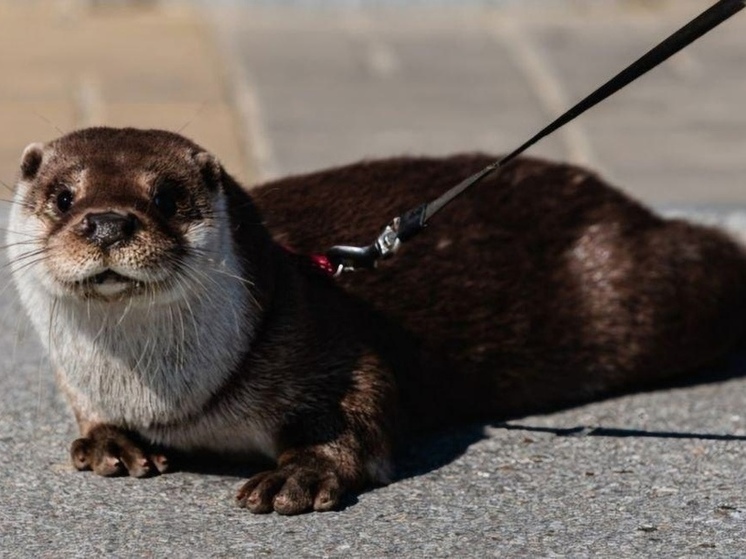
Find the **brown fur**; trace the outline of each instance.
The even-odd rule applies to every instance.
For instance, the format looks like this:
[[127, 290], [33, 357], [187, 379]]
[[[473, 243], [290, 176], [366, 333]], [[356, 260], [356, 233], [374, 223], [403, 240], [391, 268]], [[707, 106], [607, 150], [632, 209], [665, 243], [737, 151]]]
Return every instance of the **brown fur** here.
[[[624, 389], [640, 388], [696, 369], [720, 357], [742, 335], [746, 271], [743, 250], [719, 231], [679, 221], [662, 219], [583, 168], [524, 158], [477, 186], [433, 219], [432, 226], [375, 271], [343, 275], [338, 284], [402, 324], [421, 344], [429, 365], [407, 370], [398, 380], [417, 419], [429, 424], [443, 420], [506, 417], [574, 404]], [[403, 158], [369, 162], [270, 183], [251, 192], [278, 241], [306, 253], [322, 251], [334, 244], [368, 244], [386, 221], [423, 201], [433, 199], [454, 184], [495, 160], [494, 156], [472, 155], [447, 158]]]
[[[238, 494], [239, 503], [255, 512], [293, 513], [334, 508], [343, 492], [386, 481], [394, 445], [412, 431], [476, 419], [501, 418], [565, 406], [690, 372], [721, 357], [743, 334], [746, 263], [742, 249], [718, 230], [662, 219], [582, 168], [523, 158], [458, 200], [434, 220], [430, 228], [377, 270], [330, 279], [301, 254], [322, 252], [334, 244], [368, 244], [387, 220], [436, 195], [495, 159], [480, 155], [439, 158], [404, 158], [367, 162], [265, 184], [249, 194], [196, 145], [172, 133], [95, 129], [66, 136], [51, 145], [64, 162], [88, 169], [83, 199], [66, 216], [49, 216], [49, 235], [70, 229], [92, 211], [137, 209], [144, 230], [126, 241], [136, 246], [157, 233], [164, 247], [183, 244], [182, 225], [201, 219], [208, 193], [223, 192], [227, 201], [232, 238], [253, 298], [258, 304], [257, 327], [238, 365], [196, 412], [141, 424], [96, 421], [75, 407], [83, 436], [71, 448], [75, 466], [106, 475], [128, 472], [138, 476], [165, 469], [167, 463], [155, 443], [239, 417], [238, 431], [265, 425], [272, 433], [278, 467], [250, 478]], [[145, 170], [179, 181], [189, 194], [173, 217], [160, 216], [150, 202], [153, 190], [142, 177]], [[59, 169], [31, 149], [22, 164], [24, 179], [59, 186]], [[40, 186], [25, 206], [36, 215], [48, 213], [50, 193]], [[99, 250], [70, 233], [82, 252]], [[54, 248], [64, 264], [66, 245]]]

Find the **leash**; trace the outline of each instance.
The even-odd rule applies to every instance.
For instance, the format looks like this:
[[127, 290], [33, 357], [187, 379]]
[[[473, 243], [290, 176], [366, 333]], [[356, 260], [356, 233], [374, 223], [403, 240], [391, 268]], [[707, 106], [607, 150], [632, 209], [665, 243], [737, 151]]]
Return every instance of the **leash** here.
[[393, 256], [403, 243], [414, 237], [425, 228], [432, 217], [460, 195], [497, 170], [505, 166], [536, 143], [584, 113], [659, 65], [746, 7], [746, 0], [721, 0], [715, 4], [662, 42], [596, 90], [512, 152], [456, 185], [436, 199], [418, 206], [393, 219], [371, 245], [362, 247], [348, 246], [333, 246], [323, 255], [313, 256], [315, 265], [336, 277], [343, 272], [375, 268], [378, 261]]

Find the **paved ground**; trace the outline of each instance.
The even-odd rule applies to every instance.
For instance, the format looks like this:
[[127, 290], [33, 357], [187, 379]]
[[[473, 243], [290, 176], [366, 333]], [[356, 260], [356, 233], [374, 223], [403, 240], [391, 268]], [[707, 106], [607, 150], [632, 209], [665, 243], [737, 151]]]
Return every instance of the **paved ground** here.
[[[75, 435], [71, 418], [54, 388], [49, 368], [9, 289], [2, 289], [0, 303], [0, 557], [253, 557], [742, 557], [746, 552], [746, 413], [746, 379], [740, 378], [625, 397], [554, 414], [445, 434], [413, 447], [402, 462], [400, 482], [356, 497], [341, 512], [292, 518], [253, 516], [231, 505], [240, 476], [179, 473], [149, 480], [107, 480], [73, 472], [66, 461], [67, 446]], [[132, 9], [110, 2], [94, 10], [74, 2], [45, 3], [0, 2], [0, 124], [0, 178], [10, 184], [18, 155], [27, 142], [56, 136], [62, 130], [99, 122], [180, 129], [219, 154], [232, 171], [248, 181], [381, 155], [509, 149], [700, 8], [703, 2], [635, 3], [552, 2], [554, 9], [475, 9], [455, 11], [313, 12], [258, 9], [210, 13], [209, 22], [182, 4]], [[746, 206], [746, 112], [741, 99], [746, 88], [744, 15], [533, 152], [599, 167], [628, 190], [656, 205], [709, 208], [722, 215]], [[736, 374], [746, 366], [742, 357], [728, 366]]]

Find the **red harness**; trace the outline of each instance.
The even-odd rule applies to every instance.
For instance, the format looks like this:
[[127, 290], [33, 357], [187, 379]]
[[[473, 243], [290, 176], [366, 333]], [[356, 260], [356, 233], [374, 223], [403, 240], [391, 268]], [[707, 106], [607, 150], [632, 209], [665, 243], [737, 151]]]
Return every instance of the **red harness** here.
[[333, 277], [339, 275], [339, 269], [335, 267], [328, 257], [323, 254], [312, 254], [310, 255], [302, 254], [287, 245], [280, 245], [283, 250], [294, 257], [303, 259], [315, 269], [323, 272], [327, 275]]
[[322, 254], [313, 254], [308, 256], [308, 258], [313, 265], [324, 272], [328, 275], [334, 277], [338, 275], [338, 271], [333, 265], [327, 256]]

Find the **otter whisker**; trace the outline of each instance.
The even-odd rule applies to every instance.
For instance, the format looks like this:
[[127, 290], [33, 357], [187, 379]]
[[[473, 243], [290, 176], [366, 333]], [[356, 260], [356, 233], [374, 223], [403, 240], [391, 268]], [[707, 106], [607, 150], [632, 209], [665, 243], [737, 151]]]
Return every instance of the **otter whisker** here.
[[92, 346], [95, 347], [97, 341], [103, 336], [105, 336], [107, 325], [108, 316], [105, 315], [99, 319], [99, 327], [93, 337], [93, 341]]
[[[15, 189], [8, 185], [9, 184], [2, 180], [0, 180], [0, 185], [2, 185], [10, 194], [14, 194], [15, 193]], [[5, 201], [9, 201], [7, 200], [2, 200]]]
[[37, 117], [43, 121], [55, 130], [61, 135], [65, 135], [65, 132], [63, 131], [55, 124], [49, 119], [41, 114], [34, 110], [30, 111]]
[[50, 259], [52, 257], [45, 250], [37, 251], [36, 252], [22, 255], [2, 265], [2, 269], [10, 268], [13, 273], [18, 273], [25, 272], [34, 267]]
[[[216, 265], [211, 271], [224, 276], [240, 282], [249, 288], [255, 287], [255, 283], [249, 279], [238, 275], [228, 271]], [[199, 274], [207, 275], [207, 272], [200, 271]]]
[[38, 241], [39, 235], [37, 234], [27, 232], [14, 230], [8, 228], [0, 227], [0, 231], [10, 234], [18, 236], [25, 236]]
[[128, 299], [124, 309], [122, 313], [116, 323], [116, 326], [119, 327], [121, 326], [124, 320], [128, 314], [132, 307], [133, 302], [132, 298]]
[[[138, 360], [133, 364], [133, 370], [138, 371], [142, 373], [147, 373], [150, 367], [150, 360], [153, 355], [148, 353], [148, 349], [152, 339], [151, 337], [146, 338], [144, 347], [141, 349]], [[148, 361], [146, 367], [143, 369], [141, 365], [147, 354], [148, 356]]]
[[[192, 331], [196, 339], [197, 347], [201, 348], [202, 339], [199, 333], [199, 324], [190, 300], [192, 298], [188, 297], [184, 297], [183, 302], [190, 316]], [[187, 278], [182, 278], [177, 276], [176, 280], [180, 287], [184, 292], [188, 292]], [[208, 293], [208, 298], [204, 301], [209, 304], [211, 300]]]
[[57, 317], [59, 312], [59, 299], [56, 297], [54, 297], [50, 306], [49, 313], [49, 325], [47, 333], [47, 345], [51, 348], [56, 346], [56, 339], [55, 335], [57, 331], [56, 324]]
[[29, 246], [41, 248], [39, 243], [37, 239], [33, 238], [27, 238], [29, 239], [10, 240], [6, 239], [7, 242], [3, 245], [0, 245], [0, 250], [7, 250], [16, 247], [27, 247]]
[[178, 317], [181, 335], [179, 340], [177, 342], [177, 360], [182, 367], [185, 359], [184, 354], [184, 350], [187, 338], [186, 333], [186, 329], [183, 314], [179, 305], [175, 305], [171, 307], [176, 313]]
[[0, 250], [7, 250], [11, 248], [17, 247], [36, 246], [38, 245], [38, 241], [34, 239], [30, 239], [28, 240], [18, 241], [5, 244], [6, 245], [0, 245]]
[[208, 100], [204, 100], [199, 106], [190, 119], [185, 122], [177, 131], [177, 133], [181, 133], [201, 114], [208, 105]]
[[[201, 272], [185, 260], [174, 264], [182, 270], [187, 279], [193, 282], [198, 287], [200, 292], [204, 293], [208, 293], [209, 291], [207, 287], [202, 281], [202, 278], [210, 282], [213, 287], [219, 287], [219, 283], [207, 273]], [[177, 273], [177, 277], [181, 275]]]
[[25, 258], [32, 254], [36, 254], [49, 251], [48, 247], [37, 242], [29, 241], [19, 241], [18, 244], [14, 243], [9, 243], [9, 248], [13, 248], [16, 246], [32, 247], [19, 252], [15, 254], [10, 253], [8, 260], [10, 262], [17, 261]]
[[32, 210], [32, 206], [25, 202], [16, 200], [14, 199], [9, 200], [1, 198], [0, 199], [0, 203], [5, 204], [7, 204], [13, 206], [17, 206], [23, 208], [27, 210]]

